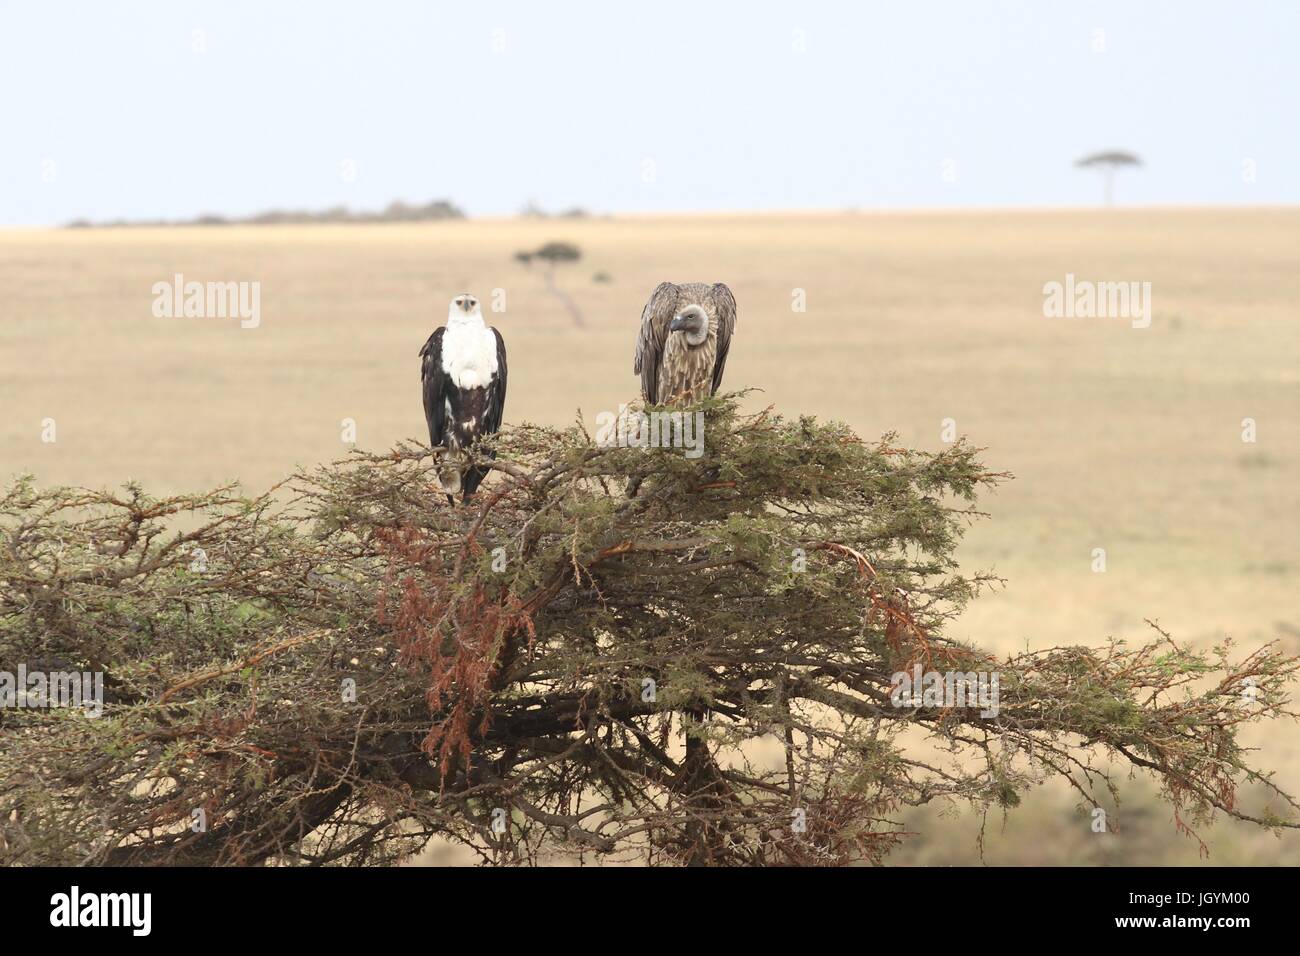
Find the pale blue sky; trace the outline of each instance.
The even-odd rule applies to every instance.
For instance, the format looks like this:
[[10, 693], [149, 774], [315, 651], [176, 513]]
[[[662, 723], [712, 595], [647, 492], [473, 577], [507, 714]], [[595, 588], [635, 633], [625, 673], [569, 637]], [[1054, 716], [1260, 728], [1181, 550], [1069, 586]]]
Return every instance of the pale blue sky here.
[[1102, 193], [1097, 176], [1071, 166], [1085, 152], [1118, 147], [1140, 153], [1147, 167], [1119, 177], [1120, 204], [1300, 203], [1300, 4], [1292, 2], [1087, 2], [690, 3], [84, 2], [0, 0], [0, 224], [57, 224], [73, 219], [188, 217], [205, 211], [237, 216], [272, 207], [381, 207], [393, 199], [449, 198], [473, 215], [513, 214], [530, 198], [553, 210], [578, 204], [597, 212], [809, 208], [962, 207], [1095, 204]]

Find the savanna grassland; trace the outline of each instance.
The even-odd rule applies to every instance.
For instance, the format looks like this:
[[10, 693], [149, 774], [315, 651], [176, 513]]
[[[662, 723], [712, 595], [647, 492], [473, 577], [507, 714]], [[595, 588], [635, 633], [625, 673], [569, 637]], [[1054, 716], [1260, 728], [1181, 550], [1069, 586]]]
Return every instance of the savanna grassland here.
[[[1146, 638], [1148, 617], [1182, 641], [1208, 647], [1229, 636], [1247, 650], [1272, 639], [1300, 654], [1300, 209], [1168, 210], [785, 215], [472, 221], [421, 224], [0, 231], [0, 478], [31, 471], [43, 484], [112, 485], [136, 478], [155, 494], [205, 488], [236, 477], [257, 492], [301, 466], [345, 455], [343, 420], [354, 420], [358, 444], [374, 450], [424, 434], [416, 353], [456, 292], [471, 291], [490, 307], [503, 289], [505, 311], [488, 317], [505, 335], [510, 360], [506, 421], [587, 422], [637, 395], [631, 357], [642, 304], [659, 280], [727, 281], [741, 313], [725, 386], [760, 388], [746, 402], [843, 420], [868, 437], [894, 430], [903, 444], [937, 448], [947, 418], [1016, 478], [983, 503], [991, 518], [972, 526], [962, 552], [968, 567], [994, 569], [1008, 583], [972, 604], [956, 635], [999, 650]], [[990, 813], [983, 851], [989, 863], [1195, 862], [1198, 850], [1140, 781], [1118, 778], [1123, 802], [1112, 818], [1122, 832], [1095, 836], [1074, 797], [1047, 787], [1006, 819]], [[178, 273], [190, 281], [260, 281], [261, 326], [243, 330], [237, 319], [155, 318], [152, 286]], [[1120, 318], [1044, 318], [1043, 285], [1069, 273], [1083, 280], [1151, 282], [1153, 309], [1149, 329]], [[909, 818], [923, 834], [893, 857], [900, 862], [967, 862], [978, 859], [979, 818], [966, 811]], [[1204, 834], [1216, 863], [1300, 863], [1300, 833], [1281, 838], [1226, 823]], [[1294, 724], [1248, 735], [1287, 789], [1300, 791], [1300, 753]], [[555, 239], [578, 244], [584, 258], [555, 268], [555, 284], [581, 309], [582, 328], [547, 286], [542, 264], [523, 265], [513, 255]], [[1245, 418], [1254, 419], [1257, 441], [1242, 442]], [[54, 419], [57, 441], [41, 441], [45, 419]], [[1097, 548], [1106, 549], [1105, 573], [1092, 570]]]

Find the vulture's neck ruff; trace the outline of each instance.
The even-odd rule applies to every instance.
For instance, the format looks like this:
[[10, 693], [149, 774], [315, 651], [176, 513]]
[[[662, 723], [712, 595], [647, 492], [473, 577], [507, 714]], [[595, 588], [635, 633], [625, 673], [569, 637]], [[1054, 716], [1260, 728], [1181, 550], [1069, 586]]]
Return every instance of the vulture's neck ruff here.
[[706, 342], [712, 329], [710, 321], [703, 308], [697, 305], [690, 305], [684, 309], [674, 318], [669, 327], [670, 334], [679, 334], [690, 348], [697, 348]]

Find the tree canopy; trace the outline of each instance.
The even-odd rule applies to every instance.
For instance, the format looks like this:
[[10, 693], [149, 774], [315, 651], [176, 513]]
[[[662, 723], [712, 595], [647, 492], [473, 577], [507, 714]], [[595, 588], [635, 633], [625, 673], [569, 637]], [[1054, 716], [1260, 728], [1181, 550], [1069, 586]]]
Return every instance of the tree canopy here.
[[1109, 167], [1116, 168], [1124, 166], [1140, 166], [1142, 161], [1134, 154], [1123, 151], [1104, 151], [1095, 154], [1091, 154], [1078, 160], [1075, 165], [1082, 168], [1097, 167]]
[[1112, 205], [1114, 198], [1114, 177], [1117, 171], [1126, 167], [1138, 167], [1142, 165], [1140, 158], [1133, 153], [1117, 150], [1112, 150], [1091, 154], [1076, 161], [1075, 166], [1079, 168], [1101, 169], [1104, 179], [1104, 200], [1107, 205]]
[[[485, 862], [526, 864], [571, 854], [592, 860], [741, 865], [878, 862], [905, 836], [899, 815], [908, 807], [942, 800], [1008, 810], [1045, 778], [1063, 777], [1091, 805], [1110, 788], [1115, 765], [1156, 779], [1182, 827], [1194, 828], [1217, 813], [1293, 828], [1295, 803], [1249, 762], [1237, 734], [1246, 723], [1285, 715], [1296, 661], [1273, 650], [1190, 652], [1157, 630], [1146, 641], [1025, 651], [1000, 660], [951, 634], [961, 608], [996, 578], [960, 570], [954, 549], [977, 512], [976, 494], [1003, 481], [965, 441], [931, 453], [900, 448], [893, 436], [865, 442], [844, 425], [764, 411], [743, 415], [731, 397], [704, 402], [704, 454], [593, 437], [583, 428], [506, 427], [496, 438], [495, 472], [469, 506], [450, 506], [433, 481], [430, 449], [412, 443], [323, 465], [254, 498], [234, 488], [156, 499], [134, 484], [115, 492], [41, 487], [24, 478], [0, 497], [0, 660], [8, 667], [102, 671], [106, 687], [102, 716], [54, 707], [0, 710], [0, 860], [12, 864], [393, 864], [440, 837], [472, 848]], [[897, 674], [915, 671], [999, 675], [997, 708], [897, 698]], [[1281, 812], [1250, 817], [1236, 796], [1243, 785], [1260, 786]]]

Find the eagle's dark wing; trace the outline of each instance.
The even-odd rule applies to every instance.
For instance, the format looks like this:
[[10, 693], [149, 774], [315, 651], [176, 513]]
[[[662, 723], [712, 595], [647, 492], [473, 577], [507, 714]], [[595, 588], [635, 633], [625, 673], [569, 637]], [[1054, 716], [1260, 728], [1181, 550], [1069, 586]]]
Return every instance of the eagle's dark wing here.
[[[495, 434], [499, 429], [502, 422], [506, 391], [507, 375], [506, 355], [503, 337], [497, 329], [491, 328], [496, 341], [497, 371], [486, 387], [486, 393], [482, 398], [481, 414], [479, 434], [483, 436]], [[491, 469], [485, 465], [474, 465], [466, 470], [462, 476], [463, 500], [467, 501], [476, 491]], [[496, 459], [495, 449], [489, 444], [479, 449], [483, 456], [489, 459]]]
[[445, 326], [434, 331], [419, 352], [422, 360], [421, 371], [424, 410], [429, 429], [431, 448], [444, 444], [446, 408], [444, 391], [447, 381], [447, 376], [442, 367], [442, 346]]
[[488, 386], [488, 396], [484, 415], [483, 432], [487, 434], [497, 433], [501, 425], [506, 394], [507, 374], [506, 353], [503, 337], [497, 329], [491, 328], [496, 340], [497, 371], [495, 378]]
[[717, 350], [712, 379], [712, 394], [716, 394], [721, 382], [737, 317], [737, 306], [733, 295], [728, 286], [722, 283], [716, 283], [710, 288], [718, 324]]
[[634, 372], [641, 376], [643, 398], [648, 403], [657, 403], [657, 385], [660, 357], [668, 332], [668, 328], [675, 314], [679, 293], [678, 286], [669, 282], [662, 282], [655, 288], [643, 310], [640, 332], [635, 353]]

